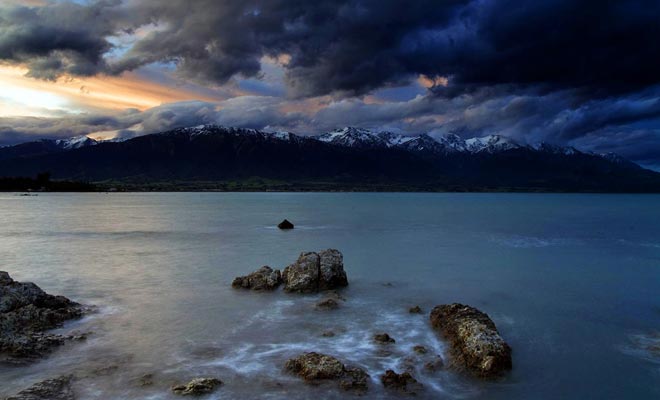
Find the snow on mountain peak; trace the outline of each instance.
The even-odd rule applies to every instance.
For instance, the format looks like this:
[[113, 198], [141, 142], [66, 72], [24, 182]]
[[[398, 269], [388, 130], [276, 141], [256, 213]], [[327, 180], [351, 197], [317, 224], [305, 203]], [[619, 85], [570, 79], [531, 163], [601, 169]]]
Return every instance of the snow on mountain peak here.
[[77, 149], [83, 147], [95, 145], [99, 143], [97, 140], [90, 138], [85, 135], [81, 135], [79, 136], [73, 137], [66, 139], [59, 139], [55, 140], [55, 144], [61, 148], [66, 150]]
[[504, 151], [522, 147], [512, 139], [499, 135], [488, 135], [483, 137], [473, 138], [465, 140], [466, 147], [467, 151], [473, 153], [486, 152], [490, 153]]
[[369, 146], [387, 146], [386, 141], [375, 133], [367, 129], [352, 127], [347, 127], [339, 129], [320, 135], [316, 140], [337, 145], [353, 147], [360, 146], [358, 147]]

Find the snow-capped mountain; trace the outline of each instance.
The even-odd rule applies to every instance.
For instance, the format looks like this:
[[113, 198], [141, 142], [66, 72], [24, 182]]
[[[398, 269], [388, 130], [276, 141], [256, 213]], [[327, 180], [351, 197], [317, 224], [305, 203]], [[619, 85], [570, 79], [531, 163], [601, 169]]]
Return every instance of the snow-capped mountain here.
[[468, 139], [465, 141], [467, 150], [472, 153], [478, 153], [483, 152], [492, 153], [504, 151], [522, 147], [518, 143], [506, 137], [498, 135], [488, 135], [483, 137]]
[[316, 139], [322, 142], [348, 147], [364, 147], [387, 146], [387, 142], [377, 134], [367, 129], [351, 127], [347, 127], [335, 130], [316, 137]]
[[54, 140], [55, 145], [64, 150], [78, 149], [79, 148], [96, 145], [100, 142], [84, 135], [79, 136], [73, 137], [66, 139], [58, 139]]
[[193, 139], [197, 137], [217, 135], [220, 134], [230, 134], [236, 136], [244, 135], [265, 138], [288, 141], [295, 140], [298, 136], [290, 132], [279, 131], [277, 132], [268, 132], [255, 129], [245, 128], [229, 127], [213, 124], [194, 126], [175, 129], [167, 132], [161, 133], [161, 135], [186, 135]]
[[413, 136], [387, 132], [375, 132], [362, 128], [347, 127], [329, 132], [316, 137], [320, 141], [340, 146], [351, 147], [371, 147], [380, 146], [400, 148], [410, 151], [446, 154], [462, 152], [475, 153], [485, 152], [492, 153], [523, 147], [511, 139], [497, 135], [492, 135], [464, 140], [457, 135], [450, 134], [434, 138], [426, 134]]
[[60, 140], [38, 141], [0, 148], [0, 176], [34, 176], [48, 170], [54, 179], [85, 179], [94, 181], [147, 179], [156, 182], [215, 182], [208, 187], [234, 190], [236, 182], [245, 182], [252, 189], [264, 179], [263, 184], [278, 190], [305, 188], [320, 190], [375, 188], [379, 190], [459, 190], [610, 191], [660, 192], [660, 174], [642, 168], [614, 154], [599, 155], [544, 143], [534, 146], [520, 144], [503, 136], [494, 135], [464, 140], [457, 135], [433, 136], [425, 134], [409, 135], [393, 132], [376, 132], [359, 128], [343, 128], [317, 137], [213, 125], [203, 125], [125, 139], [121, 142], [100, 142], [82, 137]]

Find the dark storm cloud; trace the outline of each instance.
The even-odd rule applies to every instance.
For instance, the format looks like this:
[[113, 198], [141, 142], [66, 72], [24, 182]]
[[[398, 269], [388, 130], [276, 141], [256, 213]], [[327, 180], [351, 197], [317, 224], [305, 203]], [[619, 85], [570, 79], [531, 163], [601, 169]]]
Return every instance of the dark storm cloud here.
[[[528, 1], [508, 0], [442, 1], [350, 0], [324, 1], [268, 0], [195, 1], [115, 0], [82, 5], [58, 2], [42, 7], [6, 7], [0, 13], [0, 59], [28, 63], [33, 76], [51, 78], [59, 74], [88, 75], [101, 72], [117, 73], [154, 62], [173, 61], [181, 74], [200, 81], [223, 83], [234, 75], [257, 76], [260, 71], [260, 58], [264, 55], [288, 54], [292, 57], [286, 67], [286, 78], [292, 94], [307, 96], [332, 93], [361, 94], [380, 87], [399, 84], [419, 74], [448, 76], [450, 84], [459, 89], [504, 83], [525, 85], [542, 84], [552, 87], [582, 87], [601, 95], [638, 88], [659, 82], [656, 71], [660, 68], [660, 47], [654, 45], [660, 33], [660, 3], [652, 0], [613, 1], [585, 1], [563, 0]], [[154, 23], [156, 28], [113, 56], [111, 37]]]

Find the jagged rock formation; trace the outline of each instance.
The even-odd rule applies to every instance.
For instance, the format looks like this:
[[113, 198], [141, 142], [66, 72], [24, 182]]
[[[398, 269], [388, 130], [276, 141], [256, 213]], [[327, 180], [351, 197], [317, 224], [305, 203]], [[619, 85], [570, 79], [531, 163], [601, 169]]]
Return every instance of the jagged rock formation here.
[[348, 285], [347, 277], [343, 267], [343, 256], [337, 249], [327, 249], [318, 253], [312, 252], [305, 252], [301, 254], [296, 262], [286, 267], [282, 274], [282, 278], [285, 284], [284, 290], [288, 292], [313, 293], [318, 291], [344, 287]]

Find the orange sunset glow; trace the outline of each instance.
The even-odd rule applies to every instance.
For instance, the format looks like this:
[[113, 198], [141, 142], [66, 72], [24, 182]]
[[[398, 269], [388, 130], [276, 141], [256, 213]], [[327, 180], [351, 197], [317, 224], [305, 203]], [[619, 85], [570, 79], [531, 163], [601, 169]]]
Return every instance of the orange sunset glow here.
[[134, 73], [126, 73], [119, 77], [103, 76], [84, 78], [61, 77], [56, 81], [37, 80], [26, 76], [28, 70], [22, 67], [8, 66], [0, 66], [0, 116], [26, 115], [31, 116], [48, 116], [65, 110], [71, 112], [80, 112], [92, 109], [119, 110], [132, 108], [142, 111], [166, 103], [191, 100], [198, 100], [216, 102], [223, 99], [216, 97], [211, 97], [180, 88], [168, 86], [147, 80]]

